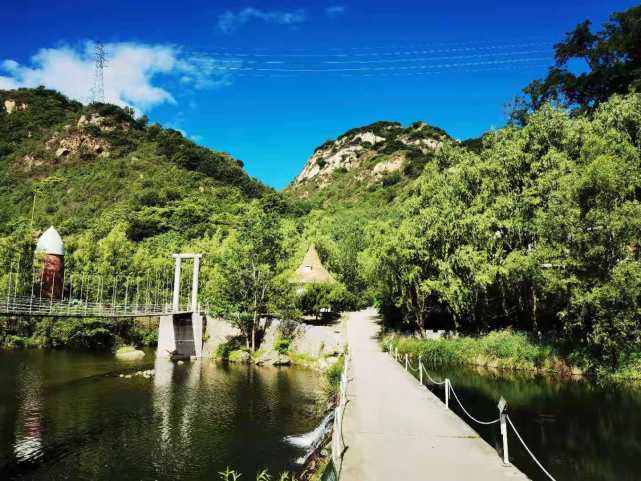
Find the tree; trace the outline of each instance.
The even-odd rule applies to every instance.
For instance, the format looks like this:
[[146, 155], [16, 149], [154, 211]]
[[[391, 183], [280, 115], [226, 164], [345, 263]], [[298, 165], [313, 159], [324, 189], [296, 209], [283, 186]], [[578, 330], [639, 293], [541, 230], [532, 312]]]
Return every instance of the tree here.
[[256, 347], [260, 317], [280, 308], [280, 301], [288, 297], [282, 292], [287, 289], [277, 275], [277, 265], [282, 259], [282, 240], [280, 235], [279, 222], [277, 214], [264, 212], [255, 201], [247, 209], [242, 217], [236, 230], [223, 241], [216, 268], [218, 281], [214, 298], [215, 308], [219, 314], [232, 321], [241, 331], [246, 340], [247, 347], [254, 351]]
[[296, 305], [303, 313], [314, 316], [318, 321], [324, 309], [335, 313], [339, 313], [351, 305], [353, 301], [344, 285], [337, 282], [332, 283], [313, 283], [305, 285], [304, 290], [296, 297]]
[[[550, 69], [547, 76], [542, 80], [534, 80], [523, 90], [526, 98], [517, 101], [511, 106], [511, 121], [517, 125], [523, 125], [530, 113], [537, 110], [546, 102], [554, 102], [579, 112], [591, 112], [614, 94], [621, 94], [641, 90], [641, 5], [625, 11], [614, 13], [599, 32], [593, 33], [590, 21], [585, 21], [577, 25], [575, 29], [567, 34], [565, 40], [554, 46], [556, 65]], [[575, 73], [571, 67], [571, 61], [583, 61], [585, 68], [585, 72]]]

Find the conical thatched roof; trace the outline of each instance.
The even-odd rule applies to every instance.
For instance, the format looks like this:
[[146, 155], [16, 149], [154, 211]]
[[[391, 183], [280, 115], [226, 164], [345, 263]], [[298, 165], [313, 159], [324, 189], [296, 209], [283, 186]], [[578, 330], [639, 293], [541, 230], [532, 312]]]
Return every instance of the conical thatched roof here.
[[333, 282], [334, 280], [332, 276], [325, 268], [322, 264], [315, 247], [311, 245], [304, 258], [301, 264], [292, 277], [292, 282], [300, 284]]

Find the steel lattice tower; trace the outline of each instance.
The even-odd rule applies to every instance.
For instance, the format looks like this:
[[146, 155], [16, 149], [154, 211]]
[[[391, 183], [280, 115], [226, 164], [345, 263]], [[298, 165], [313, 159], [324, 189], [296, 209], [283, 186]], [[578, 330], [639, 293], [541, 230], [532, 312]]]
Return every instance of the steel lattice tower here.
[[105, 58], [106, 58], [104, 46], [102, 42], [97, 42], [95, 48], [95, 73], [94, 84], [92, 94], [92, 102], [105, 103], [104, 84], [104, 78]]

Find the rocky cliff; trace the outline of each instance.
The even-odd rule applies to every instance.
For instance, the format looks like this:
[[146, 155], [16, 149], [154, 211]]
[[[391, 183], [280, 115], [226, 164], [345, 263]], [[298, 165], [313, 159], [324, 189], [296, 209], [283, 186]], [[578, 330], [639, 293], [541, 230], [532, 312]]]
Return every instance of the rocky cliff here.
[[367, 126], [349, 130], [337, 138], [326, 142], [317, 148], [305, 164], [301, 172], [287, 189], [291, 194], [304, 199], [318, 200], [338, 197], [343, 200], [363, 188], [374, 190], [379, 186], [388, 187], [419, 175], [424, 165], [438, 150], [442, 143], [452, 139], [445, 131], [422, 122], [416, 122], [406, 127], [396, 122], [378, 122]]
[[375, 177], [390, 172], [400, 170], [403, 166], [407, 157], [427, 155], [437, 150], [443, 141], [450, 138], [445, 132], [421, 122], [416, 122], [406, 128], [395, 122], [380, 122], [363, 127], [350, 130], [336, 139], [325, 143], [317, 148], [295, 180], [297, 184], [314, 178], [321, 179], [328, 176], [338, 170], [350, 171], [362, 165], [367, 164], [371, 167], [370, 174]]

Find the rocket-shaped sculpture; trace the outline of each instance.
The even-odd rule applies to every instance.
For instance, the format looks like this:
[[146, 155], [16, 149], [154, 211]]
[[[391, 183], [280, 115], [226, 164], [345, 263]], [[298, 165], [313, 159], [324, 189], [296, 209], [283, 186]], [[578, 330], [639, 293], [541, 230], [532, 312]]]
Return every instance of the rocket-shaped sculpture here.
[[54, 227], [52, 226], [41, 235], [37, 242], [36, 249], [36, 253], [44, 255], [42, 267], [39, 273], [41, 277], [39, 280], [41, 285], [40, 290], [41, 296], [52, 300], [59, 300], [63, 297], [64, 287], [64, 245], [61, 237]]

